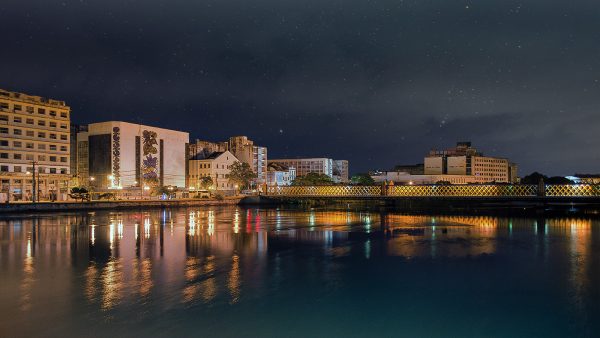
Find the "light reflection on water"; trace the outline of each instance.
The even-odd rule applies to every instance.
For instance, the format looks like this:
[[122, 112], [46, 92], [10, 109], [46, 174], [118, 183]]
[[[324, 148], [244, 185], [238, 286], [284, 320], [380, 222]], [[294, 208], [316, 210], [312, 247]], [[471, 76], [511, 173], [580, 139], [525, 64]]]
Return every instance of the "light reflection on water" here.
[[[600, 299], [600, 222], [583, 218], [536, 219], [477, 216], [420, 216], [389, 213], [313, 210], [217, 208], [154, 210], [139, 212], [99, 212], [0, 218], [0, 312], [0, 331], [17, 335], [110, 334], [125, 335], [129, 330], [163, 335], [214, 332], [232, 336], [329, 334], [369, 336], [373, 334], [462, 335], [505, 335], [520, 329], [522, 334], [585, 335], [596, 333]], [[57, 323], [51, 332], [42, 324], [50, 322]], [[414, 325], [428, 317], [432, 325]], [[240, 326], [231, 326], [231, 318], [235, 318]], [[304, 324], [292, 319], [305, 318]], [[526, 313], [533, 321], [523, 320]]]

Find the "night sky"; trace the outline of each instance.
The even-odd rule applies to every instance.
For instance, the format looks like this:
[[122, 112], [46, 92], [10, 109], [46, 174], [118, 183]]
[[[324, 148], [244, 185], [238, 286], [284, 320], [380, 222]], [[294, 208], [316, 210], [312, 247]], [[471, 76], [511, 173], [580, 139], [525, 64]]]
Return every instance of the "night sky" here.
[[329, 157], [349, 160], [351, 173], [401, 164], [419, 163], [430, 148], [443, 148], [468, 139], [485, 154], [507, 157], [519, 164], [521, 175], [537, 170], [550, 175], [600, 171], [600, 1], [537, 0], [533, 1], [487, 0], [476, 1], [428, 0], [385, 1], [327, 0], [143, 0], [63, 1], [41, 0], [2, 0], [0, 7], [1, 50], [0, 55], [0, 88], [64, 100], [72, 107], [72, 122], [81, 123], [120, 120], [188, 131], [192, 138], [219, 141], [234, 135], [244, 135], [269, 148], [269, 157]]

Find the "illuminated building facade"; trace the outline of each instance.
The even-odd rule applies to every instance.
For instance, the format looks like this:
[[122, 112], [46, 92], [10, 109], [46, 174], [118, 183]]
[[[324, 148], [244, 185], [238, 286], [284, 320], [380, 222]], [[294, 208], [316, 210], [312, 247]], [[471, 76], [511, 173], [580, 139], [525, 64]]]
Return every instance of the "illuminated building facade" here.
[[290, 186], [296, 177], [296, 169], [293, 167], [288, 167], [284, 166], [274, 163], [270, 163], [268, 167], [267, 176], [267, 180], [266, 182], [267, 186]]
[[189, 178], [188, 178], [190, 190], [197, 190], [202, 189], [201, 179], [204, 177], [210, 177], [213, 183], [210, 188], [215, 190], [222, 191], [232, 192], [236, 189], [235, 184], [231, 183], [227, 177], [230, 172], [231, 165], [238, 160], [232, 153], [228, 151], [222, 152], [214, 152], [206, 158], [200, 159], [193, 159], [189, 160]]
[[0, 200], [31, 200], [33, 193], [33, 181], [32, 174], [35, 166], [37, 189], [37, 196], [39, 200], [52, 199], [63, 200], [68, 190], [70, 175], [70, 107], [63, 101], [56, 100], [14, 92], [5, 91], [0, 89], [0, 169], [1, 191]]
[[82, 155], [79, 159], [83, 162], [77, 165], [85, 169], [85, 150], [87, 144], [87, 172], [89, 185], [99, 189], [141, 188], [148, 190], [163, 186], [186, 187], [187, 163], [187, 147], [189, 140], [189, 133], [148, 126], [117, 121], [88, 124], [88, 132], [78, 133], [78, 151], [81, 147]]
[[195, 143], [190, 144], [188, 154], [190, 160], [196, 160], [210, 157], [213, 153], [229, 151], [236, 157], [238, 161], [248, 164], [257, 176], [255, 180], [255, 184], [262, 184], [266, 182], [267, 168], [267, 148], [255, 145], [253, 141], [244, 136], [235, 136], [228, 139], [230, 140], [223, 142], [215, 142], [196, 140]]
[[473, 183], [499, 182], [506, 183], [514, 183], [518, 182], [517, 171], [517, 166], [504, 158], [492, 157], [485, 156], [472, 147], [470, 142], [459, 142], [456, 147], [445, 150], [432, 150], [424, 160], [424, 175], [450, 175], [473, 176]]

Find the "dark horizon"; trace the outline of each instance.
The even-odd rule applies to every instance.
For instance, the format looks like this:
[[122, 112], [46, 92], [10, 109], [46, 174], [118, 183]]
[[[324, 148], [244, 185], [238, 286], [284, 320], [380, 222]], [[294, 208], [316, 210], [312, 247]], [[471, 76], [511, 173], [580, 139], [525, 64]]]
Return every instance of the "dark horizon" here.
[[100, 4], [81, 1], [47, 2], [7, 0], [0, 10], [0, 29], [5, 30], [0, 88], [65, 101], [72, 109], [72, 123], [84, 124], [115, 119], [190, 132], [190, 139], [221, 141], [233, 135], [245, 135], [268, 149], [269, 157], [326, 157], [349, 160], [351, 174], [372, 169], [391, 169], [394, 165], [421, 163], [428, 150], [453, 147], [457, 141], [468, 140], [486, 155], [508, 158], [519, 165], [520, 177], [537, 170], [549, 176], [600, 172], [599, 134], [600, 128], [600, 44], [600, 3], [585, 0], [574, 3], [535, 0], [526, 2], [508, 1], [479, 4], [468, 1], [382, 1], [374, 3], [340, 1], [318, 2], [265, 1], [256, 4], [238, 1], [105, 1]]

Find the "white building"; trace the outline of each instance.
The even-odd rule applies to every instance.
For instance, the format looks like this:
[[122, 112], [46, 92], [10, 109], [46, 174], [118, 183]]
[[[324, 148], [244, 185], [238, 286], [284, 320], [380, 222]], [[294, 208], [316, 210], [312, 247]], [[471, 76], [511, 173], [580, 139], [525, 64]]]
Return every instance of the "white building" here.
[[267, 179], [266, 184], [269, 186], [290, 186], [296, 177], [296, 169], [293, 167], [285, 167], [280, 165], [274, 164], [270, 164], [268, 168], [267, 175]]
[[[89, 124], [87, 133], [79, 133], [78, 138], [78, 148], [87, 144], [88, 178], [89, 184], [100, 189], [118, 189], [134, 187], [142, 187], [147, 190], [160, 186], [186, 187], [186, 177], [187, 169], [186, 150], [189, 139], [189, 133], [142, 125], [116, 121]], [[81, 156], [80, 160], [85, 161], [85, 157]], [[78, 164], [79, 168], [86, 166]]]
[[202, 189], [201, 179], [204, 177], [210, 177], [213, 183], [210, 189], [217, 191], [233, 192], [236, 188], [234, 183], [230, 182], [227, 176], [230, 172], [231, 165], [239, 160], [230, 151], [225, 151], [223, 152], [214, 152], [206, 158], [200, 159], [191, 159], [189, 162], [189, 184], [190, 190], [197, 190]]

